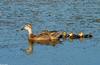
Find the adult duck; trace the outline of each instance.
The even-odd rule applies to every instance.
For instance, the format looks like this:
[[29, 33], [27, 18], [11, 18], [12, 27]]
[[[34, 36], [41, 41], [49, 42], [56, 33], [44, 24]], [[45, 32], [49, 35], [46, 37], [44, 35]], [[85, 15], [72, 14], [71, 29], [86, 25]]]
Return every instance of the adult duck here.
[[52, 45], [55, 46], [57, 43], [61, 41], [61, 39], [65, 39], [67, 35], [66, 32], [50, 31], [47, 31], [49, 30], [41, 32], [40, 34], [36, 35], [32, 33], [32, 24], [28, 24], [24, 25], [24, 27], [20, 30], [24, 30], [28, 31], [28, 35], [29, 47], [25, 50], [28, 52], [32, 52], [34, 42], [35, 43], [48, 45]]

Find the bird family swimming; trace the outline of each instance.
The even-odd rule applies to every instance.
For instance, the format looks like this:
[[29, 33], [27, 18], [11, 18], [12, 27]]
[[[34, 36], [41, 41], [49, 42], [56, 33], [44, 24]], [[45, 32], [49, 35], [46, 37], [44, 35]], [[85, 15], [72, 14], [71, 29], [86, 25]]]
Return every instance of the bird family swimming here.
[[53, 45], [54, 46], [61, 41], [61, 39], [65, 40], [67, 38], [74, 39], [85, 38], [89, 38], [93, 36], [90, 34], [85, 35], [81, 32], [77, 35], [72, 33], [72, 32], [69, 34], [65, 33], [67, 32], [53, 31], [47, 31], [49, 30], [41, 32], [40, 34], [36, 35], [32, 33], [32, 24], [25, 24], [23, 28], [20, 30], [26, 30], [28, 33], [28, 37], [29, 47], [25, 50], [29, 53], [32, 53], [33, 47], [34, 42], [35, 43], [47, 45]]

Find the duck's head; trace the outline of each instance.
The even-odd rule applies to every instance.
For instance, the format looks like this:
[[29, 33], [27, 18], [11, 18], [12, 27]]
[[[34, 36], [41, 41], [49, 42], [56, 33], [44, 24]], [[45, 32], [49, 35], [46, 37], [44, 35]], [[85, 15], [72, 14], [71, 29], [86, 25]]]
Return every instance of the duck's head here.
[[25, 30], [29, 32], [30, 35], [32, 32], [32, 24], [25, 24], [23, 28], [21, 28], [21, 30]]
[[23, 30], [27, 30], [27, 31], [31, 29], [32, 29], [32, 24], [25, 24], [23, 28], [20, 29]]

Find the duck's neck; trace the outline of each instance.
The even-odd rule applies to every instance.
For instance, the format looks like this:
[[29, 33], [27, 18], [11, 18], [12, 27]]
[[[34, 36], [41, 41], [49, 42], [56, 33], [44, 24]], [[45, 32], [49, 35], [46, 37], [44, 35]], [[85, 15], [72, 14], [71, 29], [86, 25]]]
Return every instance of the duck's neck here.
[[29, 29], [28, 32], [29, 37], [31, 37], [32, 33], [32, 29]]

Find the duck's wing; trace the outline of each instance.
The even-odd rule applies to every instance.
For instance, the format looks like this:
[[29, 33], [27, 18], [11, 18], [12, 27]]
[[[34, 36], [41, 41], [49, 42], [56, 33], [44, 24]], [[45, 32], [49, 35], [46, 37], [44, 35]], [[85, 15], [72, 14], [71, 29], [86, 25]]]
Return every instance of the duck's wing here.
[[42, 32], [38, 35], [48, 35], [50, 33], [46, 32]]
[[63, 35], [62, 32], [52, 32], [51, 31], [50, 36], [58, 38], [62, 36]]

